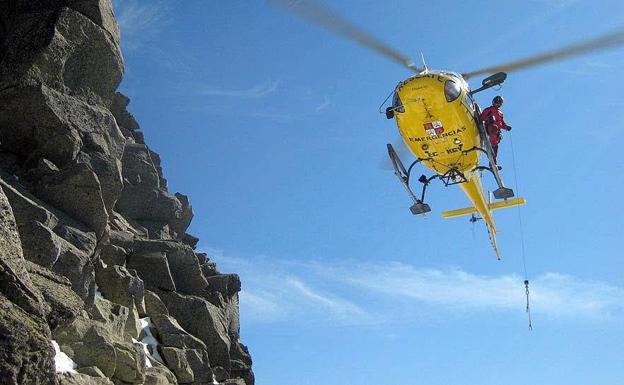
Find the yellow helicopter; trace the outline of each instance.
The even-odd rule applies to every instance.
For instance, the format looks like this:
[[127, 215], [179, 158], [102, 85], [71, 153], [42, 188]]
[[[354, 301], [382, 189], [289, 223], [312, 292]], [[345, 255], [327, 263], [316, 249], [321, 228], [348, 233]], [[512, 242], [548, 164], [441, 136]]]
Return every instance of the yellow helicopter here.
[[[525, 204], [525, 198], [514, 198], [513, 190], [505, 186], [501, 178], [486, 131], [480, 117], [481, 110], [472, 95], [501, 84], [506, 80], [508, 72], [616, 46], [624, 43], [624, 31], [620, 30], [603, 36], [513, 62], [463, 74], [441, 70], [429, 70], [423, 60], [423, 67], [419, 68], [408, 58], [324, 7], [311, 1], [270, 0], [275, 4], [344, 37], [361, 44], [415, 72], [412, 76], [400, 82], [392, 93], [392, 105], [385, 109], [387, 119], [395, 119], [402, 139], [416, 159], [409, 167], [405, 167], [391, 143], [386, 145], [395, 173], [413, 202], [410, 211], [415, 215], [428, 213], [432, 209], [424, 202], [427, 185], [435, 179], [440, 179], [446, 186], [459, 185], [473, 206], [466, 208], [443, 212], [443, 218], [471, 215], [471, 222], [484, 219], [496, 257], [500, 259], [496, 238], [496, 229], [492, 215], [493, 210]], [[419, 163], [434, 172], [432, 176], [421, 175], [417, 180], [423, 184], [420, 196], [415, 195], [410, 185], [412, 168]], [[482, 187], [481, 176], [484, 171], [492, 173], [498, 187], [492, 195], [500, 201], [492, 202]], [[493, 74], [483, 80], [479, 88], [472, 90], [466, 81], [470, 78], [481, 74]], [[481, 164], [481, 155], [486, 156], [485, 164]]]
[[[480, 111], [466, 82], [460, 74], [446, 71], [430, 71], [426, 69], [400, 83], [394, 91], [393, 106], [386, 108], [386, 117], [395, 118], [401, 135], [405, 143], [417, 159], [406, 169], [391, 144], [387, 145], [389, 155], [397, 176], [413, 201], [410, 211], [414, 214], [424, 214], [430, 211], [429, 205], [424, 202], [426, 188], [433, 179], [440, 179], [446, 186], [458, 184], [473, 205], [467, 208], [443, 212], [443, 217], [448, 218], [471, 214], [474, 222], [476, 213], [485, 222], [495, 254], [499, 257], [496, 239], [496, 229], [492, 215], [492, 210], [524, 204], [524, 198], [509, 199], [515, 196], [513, 190], [504, 186], [493, 157], [493, 152], [479, 117]], [[435, 173], [430, 177], [422, 176], [417, 180], [423, 184], [421, 197], [416, 197], [410, 186], [410, 178], [412, 167], [420, 163]], [[492, 203], [486, 196], [481, 183], [481, 173], [486, 170], [491, 171], [499, 187], [493, 191], [494, 197], [504, 201]], [[503, 71], [485, 80], [483, 89], [502, 83], [507, 76]], [[488, 159], [488, 166], [480, 165], [480, 154], [485, 154]]]

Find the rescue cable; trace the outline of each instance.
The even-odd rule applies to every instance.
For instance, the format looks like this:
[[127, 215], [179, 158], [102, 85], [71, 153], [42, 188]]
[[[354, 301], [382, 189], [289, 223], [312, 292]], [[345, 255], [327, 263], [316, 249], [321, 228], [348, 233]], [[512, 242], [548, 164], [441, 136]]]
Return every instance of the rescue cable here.
[[[518, 214], [518, 218], [520, 231], [521, 247], [521, 251], [522, 261], [524, 273], [524, 282], [526, 298], [526, 311], [528, 318], [528, 329], [531, 330], [533, 329], [532, 324], [530, 308], [529, 294], [529, 283], [527, 270], [526, 263], [525, 250], [524, 235], [522, 223], [522, 218], [521, 213], [519, 205], [517, 209]], [[514, 172], [514, 177], [516, 190], [519, 195], [519, 188], [516, 167], [514, 146], [512, 137], [511, 132], [509, 132], [511, 148], [512, 158], [512, 164]]]

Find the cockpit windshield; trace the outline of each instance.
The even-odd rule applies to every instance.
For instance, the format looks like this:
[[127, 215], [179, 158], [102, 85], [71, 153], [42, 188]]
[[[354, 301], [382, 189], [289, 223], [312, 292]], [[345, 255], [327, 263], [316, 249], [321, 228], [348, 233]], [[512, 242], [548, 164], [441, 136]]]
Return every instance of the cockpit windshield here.
[[457, 99], [461, 93], [461, 88], [459, 84], [458, 84], [453, 80], [450, 79], [445, 81], [445, 85], [444, 89], [445, 95], [447, 102], [451, 102]]

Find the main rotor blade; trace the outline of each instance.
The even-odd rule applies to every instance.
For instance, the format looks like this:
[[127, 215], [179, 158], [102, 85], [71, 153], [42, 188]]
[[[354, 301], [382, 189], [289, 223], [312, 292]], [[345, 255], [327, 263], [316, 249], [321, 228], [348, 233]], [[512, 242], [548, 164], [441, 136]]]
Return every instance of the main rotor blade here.
[[610, 33], [565, 47], [508, 63], [466, 73], [461, 75], [466, 79], [478, 75], [500, 72], [508, 72], [515, 71], [546, 63], [565, 59], [590, 53], [596, 51], [615, 47], [624, 44], [624, 28]]
[[304, 0], [270, 0], [268, 1], [326, 29], [350, 40], [359, 43], [376, 52], [416, 72], [421, 71], [409, 58], [388, 46], [379, 40], [323, 6], [312, 1]]

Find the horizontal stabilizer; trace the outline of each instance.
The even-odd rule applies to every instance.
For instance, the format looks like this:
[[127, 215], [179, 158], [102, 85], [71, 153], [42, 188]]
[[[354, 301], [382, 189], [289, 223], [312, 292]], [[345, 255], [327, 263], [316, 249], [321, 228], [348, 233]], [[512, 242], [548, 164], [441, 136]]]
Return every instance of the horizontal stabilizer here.
[[[491, 211], [498, 209], [527, 204], [525, 198], [515, 198], [488, 204], [488, 209]], [[442, 212], [442, 216], [445, 218], [450, 218], [464, 215], [468, 215], [477, 213], [477, 210], [473, 207], [464, 208], [448, 211]]]

